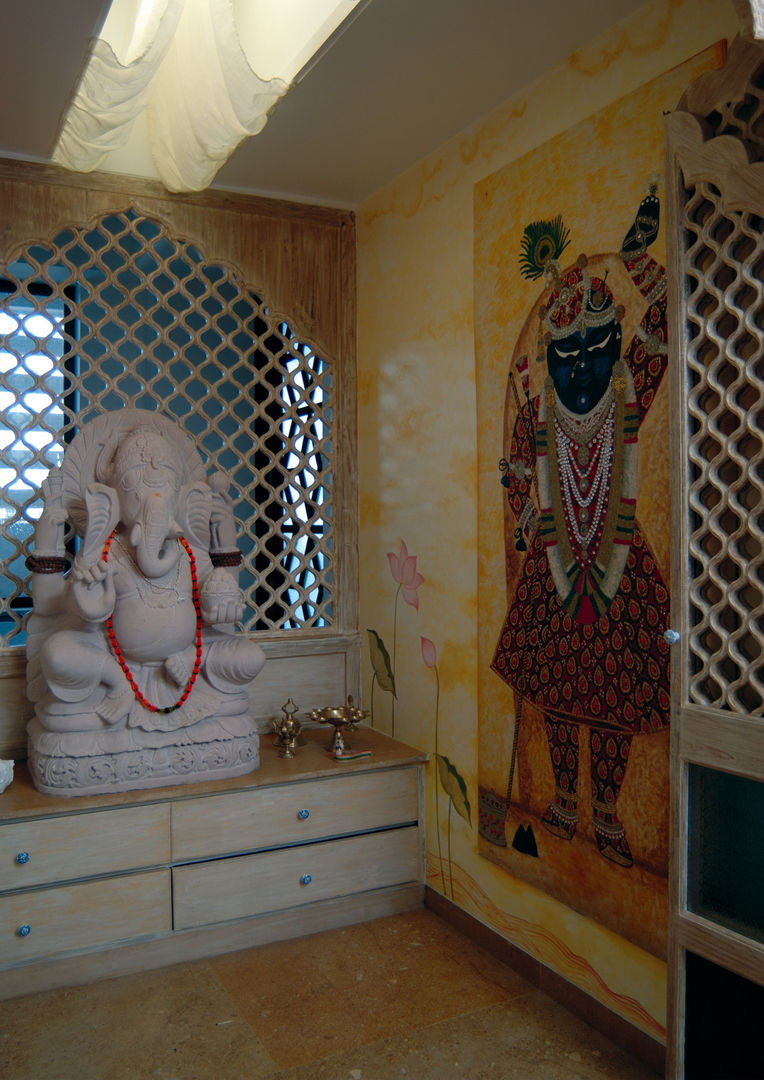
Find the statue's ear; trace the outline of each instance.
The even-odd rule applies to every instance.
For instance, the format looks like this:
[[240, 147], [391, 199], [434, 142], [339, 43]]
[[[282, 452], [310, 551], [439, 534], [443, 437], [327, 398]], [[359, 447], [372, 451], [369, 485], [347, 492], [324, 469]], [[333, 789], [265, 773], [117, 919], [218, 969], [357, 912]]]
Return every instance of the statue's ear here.
[[85, 493], [85, 506], [87, 514], [87, 521], [82, 548], [79, 554], [80, 561], [86, 564], [90, 563], [102, 550], [106, 540], [119, 521], [119, 504], [118, 497], [114, 489], [106, 485], [95, 482], [87, 486]]
[[212, 491], [206, 482], [196, 481], [190, 483], [183, 488], [180, 493], [178, 519], [184, 534], [192, 545], [205, 551], [209, 551], [210, 541], [210, 520], [212, 505]]

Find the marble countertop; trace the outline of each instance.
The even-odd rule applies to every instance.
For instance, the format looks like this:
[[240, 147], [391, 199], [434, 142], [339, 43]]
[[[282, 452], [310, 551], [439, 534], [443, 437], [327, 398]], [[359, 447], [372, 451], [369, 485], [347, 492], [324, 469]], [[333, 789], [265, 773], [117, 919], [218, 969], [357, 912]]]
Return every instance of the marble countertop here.
[[333, 729], [328, 727], [303, 729], [294, 758], [286, 759], [281, 757], [272, 733], [260, 736], [260, 766], [253, 773], [226, 780], [196, 781], [163, 787], [108, 794], [67, 797], [50, 796], [36, 791], [24, 763], [16, 763], [13, 782], [0, 797], [0, 824], [37, 817], [94, 810], [202, 796], [336, 775], [375, 771], [386, 768], [422, 764], [428, 761], [428, 754], [360, 724], [348, 740], [354, 751], [370, 751], [370, 757], [348, 761], [336, 760], [327, 749]]

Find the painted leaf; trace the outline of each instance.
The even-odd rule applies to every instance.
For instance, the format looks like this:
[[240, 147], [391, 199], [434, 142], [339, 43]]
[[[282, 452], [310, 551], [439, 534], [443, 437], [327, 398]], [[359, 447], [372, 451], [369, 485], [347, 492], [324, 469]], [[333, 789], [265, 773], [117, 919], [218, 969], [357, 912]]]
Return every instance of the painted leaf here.
[[378, 683], [382, 689], [396, 696], [394, 675], [388, 651], [379, 635], [372, 629], [366, 629], [369, 636], [370, 658]]
[[456, 811], [471, 825], [471, 811], [465, 782], [455, 767], [446, 756], [437, 754], [437, 759], [440, 781], [444, 789], [449, 796]]

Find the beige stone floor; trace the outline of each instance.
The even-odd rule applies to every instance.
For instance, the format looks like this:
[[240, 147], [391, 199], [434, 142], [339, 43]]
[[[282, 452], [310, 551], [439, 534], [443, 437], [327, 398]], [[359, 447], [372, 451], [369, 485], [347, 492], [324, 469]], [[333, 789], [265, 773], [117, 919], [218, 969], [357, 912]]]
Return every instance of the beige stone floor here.
[[653, 1080], [657, 1074], [626, 1054], [427, 909], [357, 926], [193, 963], [0, 1002], [0, 1076], [5, 1080], [397, 1080]]

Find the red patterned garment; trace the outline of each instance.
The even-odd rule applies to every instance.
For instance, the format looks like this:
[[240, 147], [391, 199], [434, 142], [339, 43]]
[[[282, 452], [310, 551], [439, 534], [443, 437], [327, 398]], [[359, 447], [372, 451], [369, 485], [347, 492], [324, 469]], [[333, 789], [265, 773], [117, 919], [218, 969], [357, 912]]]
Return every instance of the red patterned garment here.
[[669, 648], [661, 635], [668, 624], [669, 604], [668, 592], [649, 549], [636, 524], [620, 587], [608, 612], [591, 623], [576, 623], [562, 606], [550, 574], [543, 543], [538, 533], [527, 556], [515, 596], [506, 618], [492, 664], [493, 670], [526, 699], [551, 714], [574, 721], [639, 733], [663, 729], [669, 722]]

